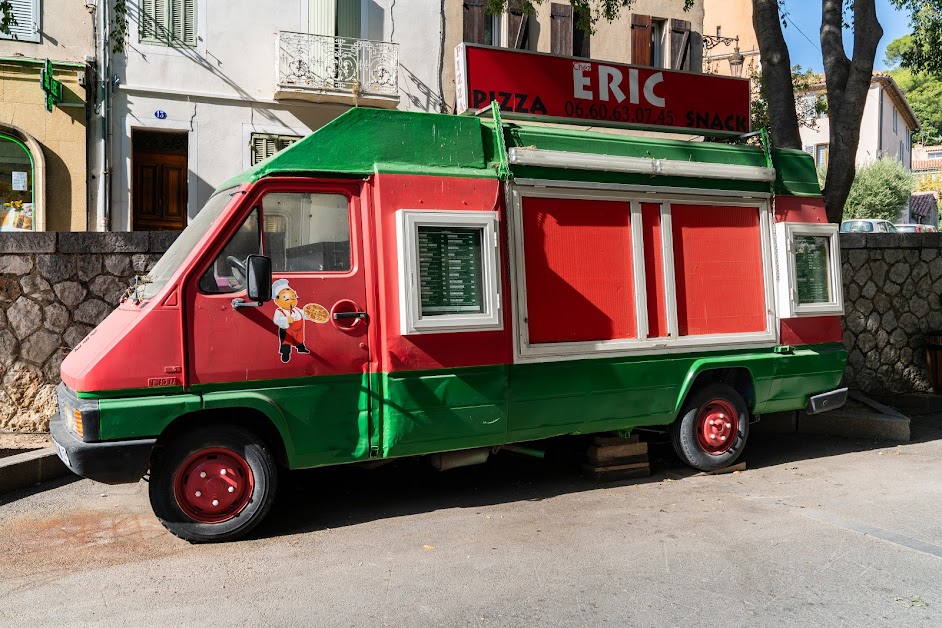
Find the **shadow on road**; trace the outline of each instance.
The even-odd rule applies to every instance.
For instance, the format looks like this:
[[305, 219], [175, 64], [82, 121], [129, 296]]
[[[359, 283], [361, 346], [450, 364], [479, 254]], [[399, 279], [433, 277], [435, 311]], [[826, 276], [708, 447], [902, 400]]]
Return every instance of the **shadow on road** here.
[[[380, 519], [424, 513], [449, 508], [471, 508], [521, 501], [536, 501], [605, 487], [683, 479], [697, 473], [676, 458], [666, 436], [653, 433], [644, 435], [649, 443], [652, 476], [647, 478], [600, 484], [581, 478], [580, 465], [587, 442], [584, 436], [556, 439], [547, 443], [547, 457], [543, 460], [500, 452], [483, 465], [436, 473], [424, 459], [403, 459], [370, 471], [355, 465], [292, 472], [282, 475], [282, 484], [273, 511], [253, 537], [280, 536], [360, 524]], [[756, 434], [751, 437], [744, 457], [749, 469], [760, 469], [799, 461], [897, 446], [886, 442], [800, 434]], [[912, 421], [912, 443], [942, 439], [942, 419], [942, 415]]]

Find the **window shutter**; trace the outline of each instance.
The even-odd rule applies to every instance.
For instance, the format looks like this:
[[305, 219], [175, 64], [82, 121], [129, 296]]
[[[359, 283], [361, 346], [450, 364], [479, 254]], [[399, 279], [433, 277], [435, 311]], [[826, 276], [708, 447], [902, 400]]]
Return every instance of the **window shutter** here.
[[579, 23], [582, 17], [583, 10], [575, 9], [573, 13], [573, 55], [580, 57], [591, 58], [590, 45], [591, 28], [584, 30], [580, 28]]
[[651, 32], [652, 26], [652, 18], [648, 15], [632, 14], [631, 21], [631, 60], [632, 64], [645, 66], [650, 66], [652, 62]]
[[814, 155], [814, 146], [812, 145], [804, 145], [804, 152], [805, 152], [811, 155]]
[[296, 136], [290, 136], [266, 134], [251, 134], [251, 163], [253, 166], [267, 158], [286, 148], [301, 139]]
[[316, 35], [331, 36], [336, 36], [337, 10], [337, 4], [332, 0], [309, 0], [309, 33]]
[[360, 0], [337, 0], [336, 17], [336, 34], [341, 37], [357, 39], [361, 38], [361, 29]]
[[484, 0], [466, 0], [463, 4], [463, 41], [470, 43], [483, 44], [485, 39], [485, 27]]
[[12, 15], [18, 24], [10, 26], [10, 35], [0, 35], [1, 39], [13, 39], [18, 41], [35, 42], [40, 42], [40, 5], [39, 0], [10, 0]]
[[670, 51], [671, 57], [671, 69], [680, 70], [691, 70], [691, 65], [690, 45], [691, 27], [691, 21], [676, 19], [670, 19], [671, 35]]
[[153, 17], [152, 21], [153, 27], [150, 37], [155, 40], [162, 41], [167, 41], [169, 37], [170, 31], [169, 17], [170, 11], [170, 0], [153, 0]]
[[528, 45], [529, 19], [529, 14], [524, 10], [522, 0], [509, 0], [508, 4], [509, 12], [508, 20], [509, 26], [509, 36], [508, 47], [515, 49], [527, 49]]
[[558, 3], [551, 3], [551, 53], [559, 55], [574, 55], [573, 42], [573, 11], [572, 6]]
[[196, 4], [198, 0], [182, 0], [183, 7], [183, 16], [182, 20], [183, 24], [181, 34], [180, 41], [189, 46], [195, 47], [197, 43]]

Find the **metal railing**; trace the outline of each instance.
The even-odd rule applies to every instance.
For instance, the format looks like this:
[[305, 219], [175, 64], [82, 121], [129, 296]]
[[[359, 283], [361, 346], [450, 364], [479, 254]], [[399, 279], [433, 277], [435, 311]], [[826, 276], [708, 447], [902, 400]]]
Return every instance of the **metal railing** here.
[[394, 97], [398, 95], [398, 44], [339, 37], [280, 31], [278, 38], [278, 84], [281, 88], [332, 92], [358, 95], [377, 95]]

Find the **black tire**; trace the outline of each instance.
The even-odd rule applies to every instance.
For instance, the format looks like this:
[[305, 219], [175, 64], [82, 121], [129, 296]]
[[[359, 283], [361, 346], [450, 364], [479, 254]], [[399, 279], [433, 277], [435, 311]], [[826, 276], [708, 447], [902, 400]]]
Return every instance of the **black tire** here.
[[[699, 470], [710, 471], [724, 468], [734, 463], [743, 451], [748, 437], [749, 425], [749, 413], [745, 402], [740, 394], [728, 384], [714, 383], [697, 390], [686, 401], [678, 417], [670, 428], [671, 439], [676, 452], [683, 462]], [[709, 427], [709, 421], [726, 414], [729, 409], [735, 412], [735, 421], [728, 421], [718, 428]], [[702, 420], [704, 425], [697, 426]], [[711, 440], [707, 437], [716, 437]]]
[[[231, 541], [243, 537], [261, 522], [271, 508], [277, 488], [277, 468], [269, 447], [254, 433], [237, 426], [206, 426], [181, 434], [168, 443], [152, 463], [149, 488], [150, 501], [155, 515], [171, 533], [192, 543]], [[219, 470], [219, 477], [214, 477], [213, 470]]]

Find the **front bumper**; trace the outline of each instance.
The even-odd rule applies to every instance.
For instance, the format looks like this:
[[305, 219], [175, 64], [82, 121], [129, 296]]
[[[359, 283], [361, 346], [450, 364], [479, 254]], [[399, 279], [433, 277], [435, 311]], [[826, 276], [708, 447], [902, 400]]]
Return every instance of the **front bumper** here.
[[156, 439], [144, 439], [136, 440], [86, 443], [65, 427], [61, 412], [51, 418], [50, 430], [54, 447], [59, 457], [68, 468], [78, 475], [100, 482], [108, 484], [133, 483], [138, 481], [147, 471]]

